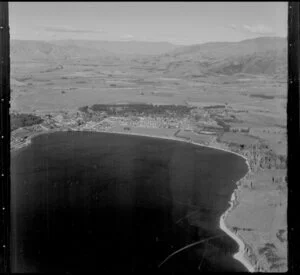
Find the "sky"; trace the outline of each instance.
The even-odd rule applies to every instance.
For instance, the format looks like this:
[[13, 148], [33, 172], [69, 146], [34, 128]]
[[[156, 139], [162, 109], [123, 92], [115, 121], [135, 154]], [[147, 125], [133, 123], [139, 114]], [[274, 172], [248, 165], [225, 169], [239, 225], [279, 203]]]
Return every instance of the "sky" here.
[[97, 40], [124, 41], [132, 40], [139, 41], [149, 41], [153, 42], [164, 41], [180, 45], [186, 45], [217, 41], [237, 41], [264, 36], [274, 36], [287, 37], [287, 18], [288, 2], [282, 2], [9, 2], [10, 35], [12, 39], [34, 40], [74, 39]]

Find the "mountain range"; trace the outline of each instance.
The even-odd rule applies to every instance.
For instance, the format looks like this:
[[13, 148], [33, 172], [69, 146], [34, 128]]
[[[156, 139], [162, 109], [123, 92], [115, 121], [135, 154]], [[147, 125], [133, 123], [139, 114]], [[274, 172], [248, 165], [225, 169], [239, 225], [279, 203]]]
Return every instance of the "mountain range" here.
[[230, 75], [240, 73], [252, 74], [283, 75], [287, 70], [287, 39], [275, 37], [263, 37], [261, 38], [251, 39], [238, 42], [216, 42], [182, 47], [160, 56], [159, 61], [169, 64], [168, 70], [168, 74], [173, 75], [183, 74], [197, 76], [204, 76], [208, 73]]
[[48, 41], [11, 40], [11, 56], [12, 62], [16, 61], [37, 60], [64, 60], [64, 59], [105, 57], [126, 56], [136, 57], [143, 56], [143, 64], [148, 64], [161, 70], [168, 76], [187, 76], [200, 77], [209, 74], [218, 74], [231, 75], [239, 73], [272, 75], [284, 78], [287, 71], [287, 39], [278, 37], [259, 37], [261, 38], [250, 39], [237, 42], [213, 42], [201, 44], [185, 46], [174, 45], [168, 42], [115, 41], [62, 40]]

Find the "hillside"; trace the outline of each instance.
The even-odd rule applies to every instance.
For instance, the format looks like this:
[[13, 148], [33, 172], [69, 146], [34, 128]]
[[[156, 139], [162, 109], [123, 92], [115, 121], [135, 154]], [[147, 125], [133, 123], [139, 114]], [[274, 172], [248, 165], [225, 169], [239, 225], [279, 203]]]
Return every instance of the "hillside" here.
[[283, 77], [286, 71], [287, 65], [287, 40], [283, 38], [271, 37], [263, 37], [261, 38], [251, 39], [238, 42], [215, 42], [182, 47], [163, 55], [159, 57], [160, 66], [165, 65], [165, 74], [176, 77], [180, 75], [191, 76], [204, 76], [207, 74], [219, 74], [230, 75], [238, 73], [275, 75]]

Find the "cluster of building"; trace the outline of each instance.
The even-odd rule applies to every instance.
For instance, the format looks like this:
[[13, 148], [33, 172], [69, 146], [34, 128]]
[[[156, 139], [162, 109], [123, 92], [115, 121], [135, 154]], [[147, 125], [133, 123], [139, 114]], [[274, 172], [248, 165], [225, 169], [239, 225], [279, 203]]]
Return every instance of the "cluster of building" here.
[[112, 117], [106, 118], [102, 121], [107, 122], [112, 124], [117, 123], [122, 126], [134, 127], [153, 128], [182, 128], [189, 124], [189, 122], [188, 118], [179, 119], [175, 118], [159, 117], [154, 117], [147, 116], [143, 117]]
[[100, 121], [89, 121], [85, 122], [82, 126], [77, 126], [77, 130], [79, 128], [82, 130], [104, 130], [106, 131], [117, 125], [129, 129], [134, 127], [151, 128], [166, 128], [183, 129], [187, 129], [191, 130], [192, 126], [188, 118], [179, 119], [173, 118], [169, 119], [165, 117], [132, 117], [114, 116], [104, 118]]
[[63, 112], [59, 113], [54, 113], [42, 115], [43, 122], [40, 124], [20, 128], [12, 132], [11, 141], [12, 148], [18, 148], [28, 140], [30, 140], [31, 136], [40, 132], [54, 131], [56, 130], [65, 131], [69, 130], [78, 131], [108, 131], [117, 125], [129, 129], [134, 127], [151, 128], [168, 128], [192, 130], [193, 126], [189, 117], [163, 116], [109, 116], [95, 113], [91, 117], [81, 112], [72, 112], [74, 113]]

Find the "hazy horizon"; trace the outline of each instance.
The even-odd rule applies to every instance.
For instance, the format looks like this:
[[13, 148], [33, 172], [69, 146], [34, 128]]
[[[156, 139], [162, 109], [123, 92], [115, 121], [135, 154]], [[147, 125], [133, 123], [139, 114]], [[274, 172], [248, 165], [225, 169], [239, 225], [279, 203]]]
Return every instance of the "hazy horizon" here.
[[72, 3], [64, 2], [46, 2], [42, 3], [34, 2], [9, 2], [11, 39], [22, 40], [36, 40], [40, 41], [71, 40], [116, 41], [165, 42], [180, 46], [206, 43], [211, 42], [234, 42], [261, 37], [287, 37], [287, 2], [227, 2], [223, 3], [191, 2], [110, 2], [76, 2]]
[[260, 37], [250, 38], [237, 41], [209, 41], [201, 43], [189, 44], [177, 44], [167, 41], [152, 41], [132, 40], [127, 41], [117, 40], [106, 40], [86, 39], [51, 39], [47, 40], [37, 39], [17, 39], [11, 38], [11, 40], [28, 41], [34, 41], [47, 42], [49, 43], [57, 41], [91, 41], [96, 42], [94, 41], [103, 42], [135, 42], [140, 43], [138, 42], [145, 43], [167, 43], [171, 44], [175, 46], [188, 46], [205, 44], [214, 43], [236, 43], [248, 40], [263, 38], [278, 38], [287, 39], [287, 37], [281, 36], [262, 36]]

